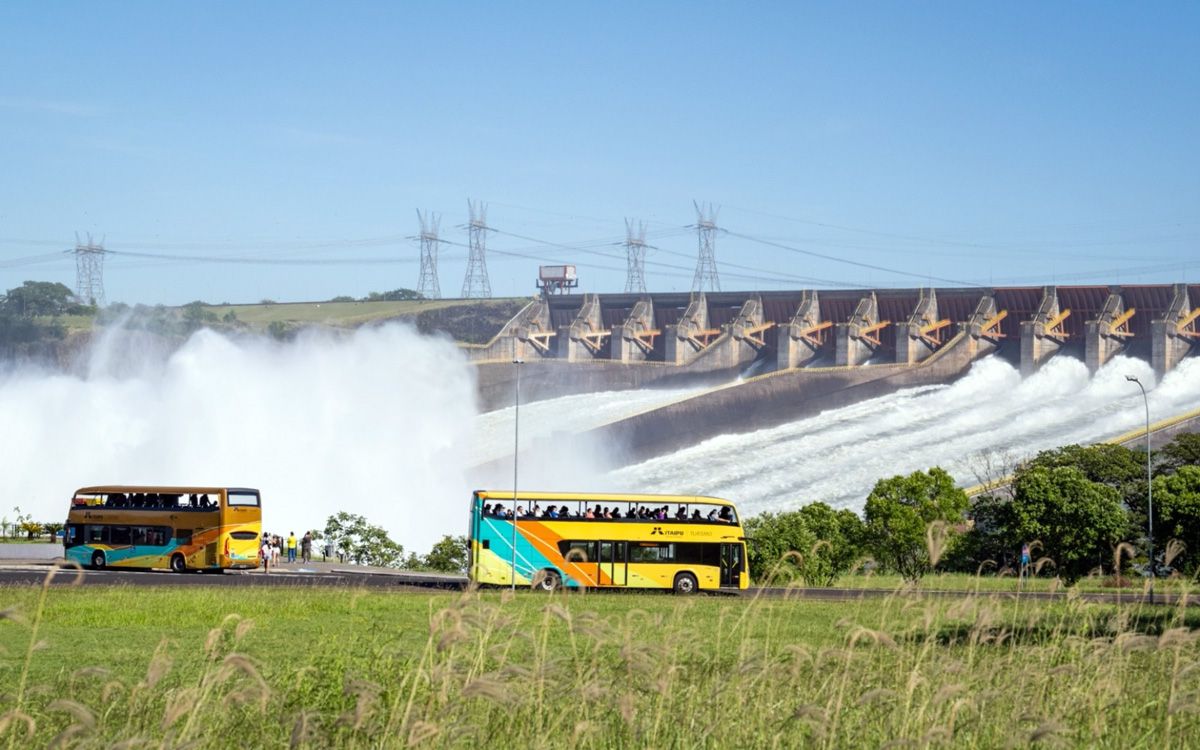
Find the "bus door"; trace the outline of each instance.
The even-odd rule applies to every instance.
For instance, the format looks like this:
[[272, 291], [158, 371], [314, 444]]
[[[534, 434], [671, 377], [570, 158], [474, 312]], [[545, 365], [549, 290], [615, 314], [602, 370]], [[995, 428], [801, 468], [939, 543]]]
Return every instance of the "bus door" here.
[[601, 573], [608, 576], [613, 586], [623, 586], [627, 584], [627, 543], [622, 541], [611, 542], [607, 541], [600, 541], [600, 547], [599, 564]]
[[722, 543], [720, 553], [720, 587], [740, 587], [740, 575], [743, 569], [743, 545], [739, 543]]

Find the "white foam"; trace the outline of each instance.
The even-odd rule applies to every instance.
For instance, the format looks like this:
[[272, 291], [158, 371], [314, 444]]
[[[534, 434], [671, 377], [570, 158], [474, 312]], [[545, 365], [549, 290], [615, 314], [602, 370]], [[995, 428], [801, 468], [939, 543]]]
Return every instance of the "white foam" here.
[[461, 446], [470, 442], [475, 409], [473, 372], [450, 342], [421, 336], [407, 326], [389, 325], [338, 336], [311, 332], [286, 345], [259, 338], [232, 338], [203, 330], [165, 359], [148, 356], [143, 364], [120, 361], [129, 347], [113, 346], [119, 332], [110, 332], [96, 345], [87, 375], [75, 376], [23, 369], [0, 378], [0, 451], [5, 467], [3, 484], [6, 501], [42, 521], [63, 520], [74, 488], [94, 484], [196, 484], [258, 487], [264, 494], [264, 527], [279, 533], [323, 527], [327, 516], [340, 510], [362, 514], [385, 527], [409, 549], [424, 553], [442, 533], [463, 533], [468, 494], [461, 465]]
[[1133, 374], [1149, 387], [1152, 421], [1200, 406], [1200, 360], [1186, 360], [1157, 386], [1150, 365], [1140, 360], [1117, 356], [1091, 378], [1082, 362], [1065, 356], [1052, 359], [1038, 372], [1022, 381], [1016, 369], [997, 357], [976, 362], [966, 376], [951, 385], [910, 389], [776, 427], [747, 434], [721, 436], [683, 450], [613, 472], [609, 481], [621, 487], [642, 491], [711, 494], [739, 501], [746, 512], [793, 509], [817, 500], [858, 511], [878, 478], [941, 466], [962, 483], [974, 483], [979, 453], [998, 447], [1018, 457], [1065, 444], [1094, 442], [1144, 424], [1141, 392], [1124, 377]]

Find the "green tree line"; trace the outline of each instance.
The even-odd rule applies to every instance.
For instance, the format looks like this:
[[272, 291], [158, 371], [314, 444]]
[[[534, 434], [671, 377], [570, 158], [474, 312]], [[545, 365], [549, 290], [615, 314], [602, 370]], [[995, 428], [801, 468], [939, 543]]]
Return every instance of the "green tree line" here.
[[[751, 575], [757, 582], [799, 580], [810, 586], [831, 585], [838, 577], [869, 564], [914, 581], [936, 568], [947, 571], [1012, 570], [1019, 566], [1022, 545], [1030, 545], [1037, 570], [1073, 581], [1097, 569], [1110, 573], [1119, 543], [1132, 544], [1136, 563], [1147, 563], [1149, 549], [1145, 453], [1114, 445], [1070, 446], [1044, 451], [1018, 466], [1004, 487], [972, 499], [940, 467], [879, 480], [867, 498], [862, 516], [817, 502], [795, 511], [761, 514], [745, 521]], [[1200, 434], [1182, 434], [1151, 456], [1155, 546], [1158, 563], [1192, 575], [1200, 571]]]

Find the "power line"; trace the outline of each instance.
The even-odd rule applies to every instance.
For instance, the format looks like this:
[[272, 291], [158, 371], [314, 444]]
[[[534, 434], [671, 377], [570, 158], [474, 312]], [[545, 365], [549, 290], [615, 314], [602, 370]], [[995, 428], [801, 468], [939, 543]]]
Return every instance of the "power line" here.
[[959, 280], [949, 279], [925, 274], [910, 272], [878, 265], [861, 262], [795, 247], [767, 240], [744, 234], [723, 230], [729, 235], [753, 242], [813, 257], [862, 268], [879, 271], [891, 274], [930, 281], [937, 281], [960, 286], [975, 286], [971, 283]]

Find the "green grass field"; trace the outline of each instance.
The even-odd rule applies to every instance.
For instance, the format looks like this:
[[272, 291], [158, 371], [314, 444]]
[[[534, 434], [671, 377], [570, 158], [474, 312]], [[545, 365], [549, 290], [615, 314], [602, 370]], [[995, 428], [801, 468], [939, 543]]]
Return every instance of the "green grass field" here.
[[[421, 312], [463, 305], [462, 300], [420, 300], [413, 301], [339, 302], [237, 305], [211, 305], [204, 309], [221, 316], [232, 310], [239, 320], [253, 326], [266, 326], [273, 322], [327, 325], [341, 327], [354, 327], [369, 322], [417, 315]], [[477, 301], [471, 304], [485, 304]]]
[[1190, 747], [1200, 736], [1200, 612], [1169, 608], [1100, 606], [1078, 600], [1043, 605], [982, 594], [952, 601], [903, 595], [846, 603], [626, 594], [416, 594], [297, 588], [10, 588], [0, 589], [0, 742], [9, 746], [138, 747], [713, 747]]

